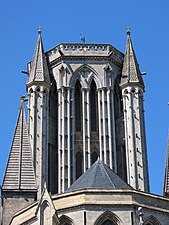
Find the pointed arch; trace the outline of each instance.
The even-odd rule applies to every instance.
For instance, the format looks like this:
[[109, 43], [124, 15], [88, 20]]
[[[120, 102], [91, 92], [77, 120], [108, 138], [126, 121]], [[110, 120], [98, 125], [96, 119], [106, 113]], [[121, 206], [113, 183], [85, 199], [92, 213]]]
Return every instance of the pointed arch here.
[[97, 130], [98, 113], [97, 106], [97, 91], [96, 84], [94, 80], [92, 80], [90, 88], [90, 122], [91, 132], [96, 132]]
[[94, 151], [91, 156], [91, 160], [92, 164], [97, 161], [98, 157], [98, 155], [96, 151]]
[[155, 217], [151, 215], [151, 217], [150, 215], [147, 219], [146, 217], [144, 224], [147, 225], [161, 225], [161, 224]]
[[78, 78], [80, 82], [82, 87], [85, 88], [89, 88], [92, 78], [93, 80], [94, 78], [97, 88], [101, 87], [101, 83], [98, 73], [90, 66], [85, 64], [83, 65], [82, 65], [78, 68], [76, 69], [71, 78], [69, 84], [70, 87], [75, 87], [75, 85]]
[[102, 215], [101, 214], [95, 222], [94, 225], [110, 225], [108, 224], [113, 225], [122, 225], [122, 222], [118, 216], [113, 213], [109, 211], [104, 212]]
[[69, 217], [64, 215], [62, 216], [61, 216], [59, 220], [60, 220], [60, 225], [74, 225], [74, 221]]
[[41, 204], [40, 209], [40, 224], [42, 225], [46, 224], [44, 225], [50, 225], [51, 221], [51, 214], [50, 205], [48, 201], [46, 200]]
[[75, 115], [74, 113], [75, 121], [75, 131], [79, 132], [81, 131], [82, 123], [82, 100], [81, 85], [79, 79], [77, 79], [75, 86], [75, 97], [74, 95], [75, 102]]

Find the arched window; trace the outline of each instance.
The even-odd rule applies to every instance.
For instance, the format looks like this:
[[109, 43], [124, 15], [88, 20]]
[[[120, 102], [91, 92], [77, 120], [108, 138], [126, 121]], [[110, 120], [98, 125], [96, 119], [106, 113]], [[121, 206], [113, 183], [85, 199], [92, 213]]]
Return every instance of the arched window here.
[[101, 224], [104, 225], [115, 225], [112, 221], [108, 219], [108, 220], [105, 221]]
[[159, 221], [153, 216], [148, 217], [146, 220], [145, 218], [144, 224], [147, 225], [161, 225]]
[[75, 131], [80, 132], [81, 130], [81, 117], [82, 111], [81, 113], [82, 107], [82, 103], [81, 105], [82, 100], [81, 91], [81, 85], [78, 79], [75, 86]]
[[78, 151], [76, 154], [76, 179], [78, 179], [82, 174], [82, 154]]
[[41, 207], [41, 215], [40, 224], [42, 225], [46, 224], [44, 225], [50, 225], [51, 224], [51, 220], [50, 207], [48, 202], [46, 201], [44, 201]]
[[97, 161], [98, 157], [98, 154], [94, 151], [92, 154], [91, 158], [92, 164], [96, 161]]
[[60, 225], [74, 225], [74, 223], [72, 219], [64, 215], [62, 216], [61, 216], [59, 220], [60, 220]]
[[91, 126], [91, 130], [92, 132], [96, 132], [97, 130], [97, 117], [98, 119], [97, 112], [97, 98], [96, 85], [93, 79], [91, 83], [90, 94], [90, 116]]
[[109, 211], [107, 211], [105, 212], [97, 218], [97, 219], [94, 224], [95, 225], [118, 225], [122, 224], [122, 223], [119, 217], [113, 213]]

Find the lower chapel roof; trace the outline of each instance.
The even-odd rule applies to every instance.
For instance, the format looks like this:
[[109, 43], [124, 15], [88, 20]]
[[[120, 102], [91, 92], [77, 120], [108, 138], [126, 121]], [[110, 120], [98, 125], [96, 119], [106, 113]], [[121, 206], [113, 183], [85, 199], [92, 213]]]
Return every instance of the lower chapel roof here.
[[131, 186], [130, 186], [125, 182], [112, 170], [105, 164], [100, 160], [97, 160], [92, 166], [69, 187], [66, 191], [67, 192], [69, 192], [82, 189], [132, 189]]

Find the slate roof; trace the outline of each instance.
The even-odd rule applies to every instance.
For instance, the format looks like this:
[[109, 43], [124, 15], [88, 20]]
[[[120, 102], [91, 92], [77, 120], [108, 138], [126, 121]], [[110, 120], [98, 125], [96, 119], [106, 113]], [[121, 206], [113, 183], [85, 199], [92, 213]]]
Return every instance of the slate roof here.
[[44, 51], [41, 35], [41, 32], [39, 32], [38, 39], [36, 46], [35, 52], [32, 60], [30, 66], [31, 67], [30, 70], [28, 78], [27, 86], [28, 85], [33, 82], [44, 82], [49, 85], [50, 85], [50, 78], [47, 64], [46, 57]]
[[163, 195], [165, 196], [169, 196], [169, 132], [168, 134], [168, 140], [167, 149], [166, 160], [165, 173], [164, 182]]
[[132, 43], [130, 35], [130, 30], [129, 32], [128, 30], [127, 35], [126, 51], [125, 53], [123, 65], [121, 81], [121, 86], [128, 83], [138, 83], [144, 86], [144, 84], [137, 60]]
[[100, 160], [97, 160], [88, 170], [71, 185], [66, 191], [67, 192], [69, 192], [82, 189], [132, 189], [129, 185], [122, 180], [118, 175], [105, 164]]
[[36, 190], [36, 186], [35, 177], [32, 159], [32, 155], [28, 136], [28, 130], [26, 122], [26, 118], [24, 108], [24, 101], [22, 97], [21, 104], [19, 111], [19, 115], [18, 117], [14, 135], [10, 152], [6, 169], [2, 186], [2, 190]]

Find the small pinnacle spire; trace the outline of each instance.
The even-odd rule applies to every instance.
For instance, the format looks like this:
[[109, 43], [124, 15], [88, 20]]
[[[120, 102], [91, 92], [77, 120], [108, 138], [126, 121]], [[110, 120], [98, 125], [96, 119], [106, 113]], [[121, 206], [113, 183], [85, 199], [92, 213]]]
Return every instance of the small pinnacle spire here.
[[45, 54], [43, 46], [41, 34], [42, 30], [42, 29], [39, 25], [38, 30], [38, 38], [34, 54], [33, 58], [30, 64], [31, 64], [29, 73], [28, 80], [27, 84], [28, 86], [34, 82], [38, 81], [39, 82], [44, 82], [49, 85], [50, 85], [50, 78], [48, 69], [48, 65], [47, 63]]
[[42, 27], [40, 25], [38, 28], [38, 34], [41, 34], [42, 32]]
[[126, 32], [127, 35], [130, 35], [131, 33], [131, 31], [130, 27], [127, 27]]
[[144, 87], [144, 83], [142, 77], [136, 57], [132, 43], [132, 41], [130, 37], [130, 32], [131, 34], [130, 28], [127, 28], [127, 34], [126, 51], [124, 57], [123, 67], [122, 72], [121, 84], [119, 85], [125, 85], [129, 83], [137, 83]]

